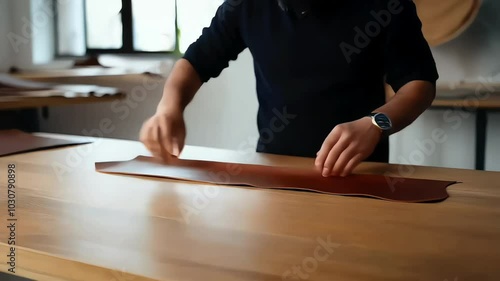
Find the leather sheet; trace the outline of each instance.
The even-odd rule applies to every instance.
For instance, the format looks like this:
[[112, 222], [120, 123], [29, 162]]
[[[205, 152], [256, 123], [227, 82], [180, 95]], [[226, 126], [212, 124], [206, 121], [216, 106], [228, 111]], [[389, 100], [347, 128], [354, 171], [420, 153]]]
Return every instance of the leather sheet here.
[[262, 188], [309, 191], [335, 195], [365, 196], [393, 201], [412, 202], [428, 202], [441, 201], [448, 198], [447, 187], [457, 182], [401, 178], [392, 178], [379, 175], [353, 175], [344, 178], [340, 177], [325, 178], [312, 168], [306, 169], [254, 165], [192, 160], [185, 160], [174, 158], [170, 159], [165, 163], [160, 160], [150, 157], [140, 156], [130, 161], [96, 163], [96, 171], [107, 173], [159, 177], [173, 179], [227, 185], [241, 185]]
[[4, 130], [0, 132], [0, 157], [10, 155], [41, 150], [52, 148], [68, 146], [72, 145], [90, 143], [89, 141], [83, 141], [67, 140], [51, 138], [41, 137], [36, 136], [17, 130]]

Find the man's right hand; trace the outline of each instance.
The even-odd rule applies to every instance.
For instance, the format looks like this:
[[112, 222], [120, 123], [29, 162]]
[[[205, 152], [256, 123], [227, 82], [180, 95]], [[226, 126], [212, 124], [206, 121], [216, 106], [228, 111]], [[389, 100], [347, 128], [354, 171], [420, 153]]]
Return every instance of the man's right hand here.
[[154, 116], [153, 116], [144, 123], [140, 133], [140, 140], [155, 157], [165, 160], [173, 156], [178, 157], [180, 154], [184, 146], [186, 134], [186, 129], [182, 110], [163, 110], [159, 109]]
[[144, 123], [140, 133], [140, 139], [154, 156], [165, 160], [173, 156], [178, 157], [183, 149], [186, 135], [186, 130], [183, 115], [184, 110], [201, 86], [202, 82], [197, 72], [188, 60], [184, 59], [179, 59], [173, 68], [167, 80], [165, 85], [162, 99], [157, 108], [156, 114]]

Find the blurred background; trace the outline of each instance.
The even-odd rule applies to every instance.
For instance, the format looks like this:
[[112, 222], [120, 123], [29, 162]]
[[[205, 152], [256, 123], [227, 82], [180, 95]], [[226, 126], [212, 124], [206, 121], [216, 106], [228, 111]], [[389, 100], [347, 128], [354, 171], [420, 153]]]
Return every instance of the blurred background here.
[[[126, 93], [125, 97], [109, 97], [105, 100], [83, 99], [73, 102], [51, 100], [38, 104], [27, 106], [0, 101], [0, 128], [18, 127], [25, 130], [137, 140], [141, 124], [153, 114], [161, 97], [164, 81], [175, 62], [210, 22], [222, 0], [0, 0], [0, 72], [25, 80], [55, 84], [85, 84], [116, 88]], [[500, 104], [487, 101], [500, 93], [500, 2], [494, 0], [474, 1], [448, 1], [438, 15], [432, 7], [436, 3], [422, 0], [416, 2], [427, 32], [432, 32], [441, 28], [440, 20], [448, 24], [447, 15], [457, 15], [459, 7], [467, 18], [459, 20], [463, 26], [453, 26], [453, 33], [432, 46], [440, 75], [438, 96], [441, 102], [426, 112], [411, 126], [391, 138], [390, 160], [394, 163], [500, 171]], [[253, 63], [250, 52], [246, 50], [217, 78], [205, 84], [185, 113], [188, 130], [187, 144], [248, 151], [255, 148], [258, 133], [256, 123], [257, 104]], [[447, 139], [438, 143], [433, 137], [437, 129]]]

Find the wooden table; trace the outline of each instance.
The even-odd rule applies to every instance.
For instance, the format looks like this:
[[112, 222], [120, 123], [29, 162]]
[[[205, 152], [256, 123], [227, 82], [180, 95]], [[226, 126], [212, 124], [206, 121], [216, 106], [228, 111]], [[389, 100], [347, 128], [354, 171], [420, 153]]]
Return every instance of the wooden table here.
[[125, 94], [118, 94], [116, 95], [110, 95], [99, 97], [94, 96], [84, 97], [69, 98], [63, 97], [21, 97], [17, 98], [17, 97], [0, 98], [0, 110], [9, 110], [18, 109], [35, 108], [55, 106], [96, 103], [110, 102], [120, 100], [125, 98]]
[[[450, 198], [441, 203], [431, 204], [396, 203], [372, 199], [322, 195], [313, 193], [216, 186], [163, 179], [102, 174], [94, 171], [95, 161], [125, 160], [148, 152], [136, 141], [101, 140], [93, 144], [0, 158], [0, 223], [7, 225], [6, 188], [7, 164], [15, 163], [17, 182], [16, 232], [17, 275], [40, 280], [93, 280], [97, 281], [148, 280], [364, 280], [495, 281], [500, 279], [500, 173], [476, 171], [366, 163], [357, 168], [356, 173], [403, 175], [408, 177], [463, 181], [449, 188]], [[300, 167], [312, 165], [312, 159], [277, 156], [194, 147], [187, 147], [183, 155], [187, 159], [203, 159]], [[7, 272], [6, 261], [8, 230], [4, 225], [0, 230], [0, 271]], [[291, 278], [295, 271], [297, 279], [281, 279], [287, 276]]]
[[[146, 78], [163, 81], [165, 77], [155, 74], [148, 74], [114, 68], [87, 67], [83, 68], [60, 70], [53, 70], [26, 72], [22, 72], [13, 74], [14, 77], [33, 81], [66, 84], [76, 83], [80, 84], [82, 79], [96, 79], [100, 82], [113, 81], [127, 81], [138, 85], [143, 84]], [[124, 99], [126, 96], [124, 93], [117, 95], [111, 95], [100, 97], [93, 96], [87, 97], [70, 98], [60, 97], [26, 98], [27, 97], [20, 98], [10, 97], [7, 99], [0, 97], [0, 110], [24, 109], [29, 108], [35, 108], [81, 104], [111, 102]]]
[[458, 99], [456, 98], [450, 99], [437, 97], [433, 102], [432, 106], [436, 108], [454, 108], [473, 109], [496, 110], [500, 110], [500, 95], [496, 95], [488, 98], [489, 99], [475, 101], [475, 100]]
[[50, 78], [60, 79], [63, 78], [83, 78], [96, 77], [129, 76], [131, 77], [145, 75], [143, 70], [139, 71], [135, 70], [130, 70], [119, 68], [115, 68], [95, 67], [83, 67], [68, 69], [46, 69], [34, 71], [23, 71], [16, 73], [11, 74], [21, 79], [36, 80], [42, 80]]

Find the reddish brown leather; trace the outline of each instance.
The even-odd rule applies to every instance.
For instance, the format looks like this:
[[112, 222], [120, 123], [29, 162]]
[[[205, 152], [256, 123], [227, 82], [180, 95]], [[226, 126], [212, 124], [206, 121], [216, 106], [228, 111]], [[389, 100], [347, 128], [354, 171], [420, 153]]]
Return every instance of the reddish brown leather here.
[[164, 163], [150, 157], [140, 156], [133, 160], [122, 162], [116, 162], [96, 163], [96, 170], [101, 172], [108, 173], [149, 176], [228, 185], [243, 185], [263, 188], [297, 190], [303, 190], [329, 194], [340, 195], [365, 196], [394, 201], [413, 202], [427, 202], [445, 200], [448, 196], [446, 188], [455, 182], [403, 178], [399, 179], [376, 175], [352, 175], [346, 178], [338, 177], [323, 178], [315, 169], [304, 169], [228, 163], [204, 161], [184, 160], [173, 158]]
[[0, 157], [19, 153], [36, 151], [51, 148], [60, 147], [79, 144], [90, 143], [89, 141], [84, 141], [66, 140], [42, 137], [35, 136], [18, 130], [4, 130], [0, 132]]

